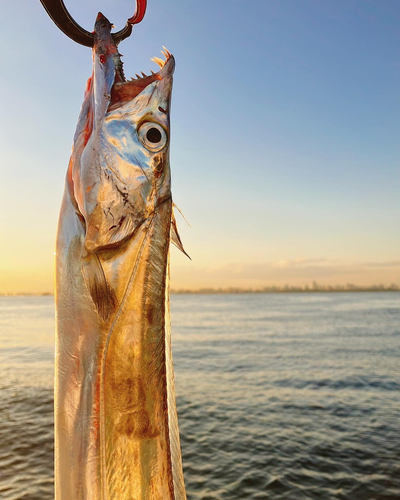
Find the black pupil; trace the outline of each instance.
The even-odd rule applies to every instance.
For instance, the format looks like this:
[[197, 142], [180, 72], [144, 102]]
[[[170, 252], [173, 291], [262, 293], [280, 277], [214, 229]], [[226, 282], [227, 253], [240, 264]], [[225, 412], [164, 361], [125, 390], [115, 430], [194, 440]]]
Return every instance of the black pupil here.
[[161, 133], [158, 129], [153, 127], [148, 130], [146, 136], [147, 140], [152, 143], [158, 143], [160, 142], [162, 137]]

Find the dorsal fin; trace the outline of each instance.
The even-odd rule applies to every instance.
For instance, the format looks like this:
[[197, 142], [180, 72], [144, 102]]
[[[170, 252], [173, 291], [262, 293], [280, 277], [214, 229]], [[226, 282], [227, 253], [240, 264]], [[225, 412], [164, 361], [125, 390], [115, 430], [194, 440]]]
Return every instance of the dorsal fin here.
[[171, 213], [171, 240], [173, 244], [191, 260], [191, 258], [187, 253], [184, 248], [180, 237], [178, 231], [176, 220], [173, 211]]
[[172, 204], [173, 208], [176, 208], [178, 210], [182, 217], [191, 229], [191, 227], [192, 227], [179, 207], [173, 202]]

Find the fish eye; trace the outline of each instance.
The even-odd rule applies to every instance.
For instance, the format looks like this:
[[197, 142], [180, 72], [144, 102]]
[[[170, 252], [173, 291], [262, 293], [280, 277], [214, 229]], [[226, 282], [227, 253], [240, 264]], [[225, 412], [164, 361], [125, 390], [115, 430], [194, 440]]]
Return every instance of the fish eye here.
[[167, 135], [165, 131], [162, 126], [154, 122], [146, 122], [139, 128], [138, 135], [141, 141], [148, 150], [155, 152], [157, 152], [164, 148], [167, 142]]

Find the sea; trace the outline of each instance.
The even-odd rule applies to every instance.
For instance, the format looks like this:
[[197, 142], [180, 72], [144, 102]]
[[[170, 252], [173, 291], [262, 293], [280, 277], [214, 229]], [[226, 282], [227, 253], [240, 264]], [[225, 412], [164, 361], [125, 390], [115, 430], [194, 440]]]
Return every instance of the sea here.
[[[389, 500], [400, 499], [400, 292], [239, 294], [215, 295], [172, 295], [172, 327], [177, 399], [185, 480], [189, 500], [250, 499], [308, 499]], [[45, 500], [53, 498], [53, 393], [54, 297], [22, 297], [0, 297], [0, 498], [6, 500]]]

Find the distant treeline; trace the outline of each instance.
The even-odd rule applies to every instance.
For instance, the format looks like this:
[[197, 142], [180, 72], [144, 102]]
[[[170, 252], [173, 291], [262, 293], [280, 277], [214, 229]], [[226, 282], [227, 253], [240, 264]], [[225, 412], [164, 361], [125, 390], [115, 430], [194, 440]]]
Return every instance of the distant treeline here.
[[350, 283], [345, 285], [321, 285], [315, 282], [311, 286], [307, 285], [301, 286], [292, 286], [288, 285], [280, 286], [273, 286], [263, 287], [258, 289], [229, 287], [230, 288], [203, 288], [195, 290], [183, 289], [171, 289], [171, 294], [232, 294], [255, 293], [300, 293], [331, 292], [369, 292], [398, 291], [400, 288], [397, 284], [393, 283], [389, 286], [381, 284], [369, 286], [363, 286], [355, 285]]
[[[360, 286], [349, 283], [345, 285], [322, 285], [315, 282], [310, 286], [308, 285], [300, 286], [292, 286], [288, 285], [280, 286], [268, 286], [256, 289], [250, 288], [228, 287], [230, 288], [214, 288], [186, 289], [171, 289], [171, 294], [234, 294], [257, 293], [311, 293], [320, 292], [324, 293], [331, 292], [376, 292], [399, 291], [400, 287], [394, 283], [387, 285], [380, 284], [369, 286]], [[51, 296], [51, 293], [14, 293], [0, 293], [0, 296]]]

